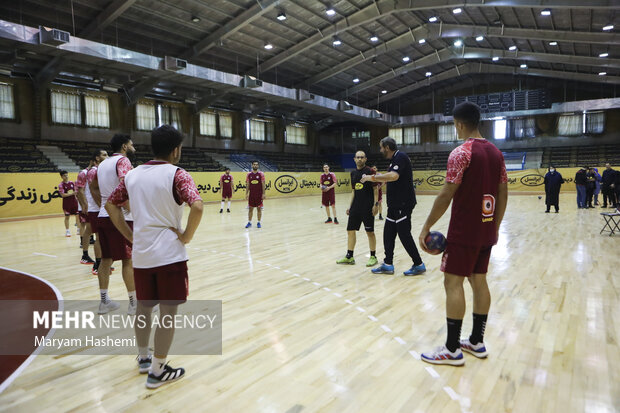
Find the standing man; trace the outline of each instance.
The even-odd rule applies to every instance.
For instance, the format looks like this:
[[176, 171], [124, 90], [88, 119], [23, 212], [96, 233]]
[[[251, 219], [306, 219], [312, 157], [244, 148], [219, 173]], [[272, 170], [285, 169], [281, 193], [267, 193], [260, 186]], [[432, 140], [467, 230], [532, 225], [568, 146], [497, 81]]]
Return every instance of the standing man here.
[[220, 213], [222, 214], [226, 199], [228, 201], [227, 208], [227, 213], [230, 213], [230, 208], [233, 191], [233, 178], [230, 174], [230, 168], [226, 168], [225, 173], [221, 176], [220, 181], [220, 186], [222, 193], [222, 197]]
[[84, 220], [81, 233], [81, 245], [83, 253], [80, 263], [88, 265], [95, 264], [95, 261], [89, 256], [88, 251], [90, 243], [91, 231], [90, 225], [88, 223], [88, 203], [85, 194], [85, 188], [87, 184], [87, 175], [88, 171], [93, 165], [93, 160], [91, 159], [87, 168], [83, 169], [78, 175], [75, 185], [77, 198], [79, 203], [79, 209], [80, 221]]
[[586, 185], [587, 181], [586, 174], [586, 168], [581, 168], [576, 174], [574, 179], [576, 187], [577, 193], [577, 204], [579, 209], [586, 208]]
[[406, 153], [397, 150], [396, 141], [390, 137], [384, 137], [380, 143], [380, 151], [386, 159], [391, 159], [387, 174], [366, 175], [362, 177], [362, 182], [387, 182], [387, 204], [388, 208], [383, 235], [385, 254], [384, 262], [379, 267], [372, 270], [373, 274], [394, 274], [393, 258], [396, 234], [414, 263], [409, 270], [403, 272], [405, 276], [423, 274], [426, 270], [411, 234], [411, 214], [416, 204], [416, 200], [411, 162]]
[[609, 162], [605, 164], [606, 168], [602, 175], [602, 180], [601, 184], [603, 196], [603, 204], [602, 208], [607, 208], [609, 202], [609, 207], [614, 207], [616, 202], [614, 188], [611, 186], [614, 182], [614, 175], [616, 171], [613, 170]]
[[257, 207], [257, 228], [261, 228], [261, 223], [263, 203], [265, 196], [265, 177], [263, 172], [259, 170], [259, 161], [252, 161], [252, 171], [247, 174], [246, 181], [246, 200], [248, 200], [248, 205], [249, 209], [248, 214], [248, 222], [245, 228], [250, 228], [252, 225], [253, 209]]
[[[101, 162], [108, 158], [108, 154], [106, 150], [98, 149], [93, 152], [93, 167], [89, 169], [86, 179], [85, 195], [88, 207], [88, 225], [92, 234], [96, 235], [94, 244], [95, 258], [95, 262], [91, 270], [92, 274], [98, 276], [99, 267], [101, 263], [102, 255], [100, 235], [98, 233], [98, 217], [100, 209], [100, 205], [96, 202], [92, 191], [93, 181], [97, 173], [97, 169]], [[115, 270], [111, 266], [111, 271]]]
[[[506, 169], [502, 153], [497, 148], [482, 137], [478, 129], [480, 118], [480, 108], [469, 101], [456, 106], [453, 113], [458, 138], [466, 141], [451, 152], [448, 160], [446, 182], [437, 197], [419, 236], [419, 242], [424, 251], [429, 252], [424, 240], [432, 227], [445, 212], [452, 201], [452, 209], [445, 251], [442, 260], [441, 269], [444, 273], [444, 285], [446, 293], [447, 339], [446, 344], [421, 355], [423, 361], [436, 364], [461, 365], [465, 363], [461, 349], [479, 358], [487, 357], [487, 352], [483, 339], [491, 299], [486, 279], [488, 264], [492, 246], [497, 242], [499, 229], [506, 207], [508, 194]], [[466, 306], [463, 287], [463, 282], [467, 277], [473, 291], [473, 329], [469, 339], [460, 341], [460, 333]]]
[[334, 216], [333, 224], [339, 224], [336, 216], [335, 201], [335, 188], [337, 181], [335, 174], [330, 172], [329, 166], [326, 162], [323, 166], [323, 173], [320, 178], [320, 182], [322, 193], [322, 204], [325, 208], [327, 216], [326, 224], [331, 223], [332, 221], [329, 208], [331, 205], [332, 212]]
[[548, 172], [544, 177], [544, 181], [546, 197], [545, 201], [546, 203], [546, 213], [549, 213], [551, 206], [554, 206], [556, 214], [559, 212], [559, 195], [561, 186], [564, 182], [562, 175], [556, 171], [555, 166], [551, 165]]
[[[96, 203], [100, 208], [97, 221], [97, 231], [102, 253], [102, 260], [98, 269], [98, 275], [101, 300], [99, 308], [99, 314], [107, 313], [118, 308], [119, 304], [109, 298], [108, 292], [109, 280], [112, 263], [118, 260], [122, 260], [122, 273], [124, 282], [126, 286], [129, 298], [128, 315], [136, 314], [136, 299], [132, 263], [132, 245], [119, 231], [111, 221], [105, 206], [112, 192], [124, 179], [127, 173], [133, 168], [127, 156], [136, 153], [130, 135], [117, 134], [112, 137], [110, 144], [114, 154], [108, 158], [103, 160], [95, 171], [90, 187], [91, 192]], [[126, 206], [123, 210], [125, 219], [130, 227], [134, 224], [130, 210]]]
[[[188, 257], [185, 245], [191, 241], [201, 220], [203, 209], [203, 202], [189, 173], [174, 165], [180, 161], [183, 136], [171, 125], [162, 125], [151, 132], [151, 143], [154, 159], [128, 172], [124, 179], [110, 196], [105, 206], [114, 225], [133, 246], [133, 263], [138, 302], [136, 315], [145, 323], [134, 323], [138, 348], [138, 367], [140, 373], [147, 373], [146, 388], [153, 389], [182, 378], [185, 372], [184, 368], [172, 368], [165, 362], [174, 337], [174, 323], [161, 323], [154, 333], [154, 358], [149, 352], [152, 307], [159, 303], [161, 319], [174, 319], [179, 304], [186, 302], [188, 293], [188, 274], [187, 265]], [[122, 206], [129, 201], [135, 222], [135, 228], [130, 227], [125, 220]], [[191, 208], [185, 230], [181, 227], [185, 203]]]
[[354, 158], [357, 169], [351, 173], [351, 182], [353, 190], [351, 197], [350, 206], [346, 211], [348, 216], [347, 233], [348, 239], [347, 246], [347, 253], [345, 257], [337, 261], [337, 264], [355, 264], [354, 254], [354, 250], [356, 242], [356, 233], [363, 221], [366, 233], [368, 238], [370, 250], [370, 258], [366, 265], [368, 267], [373, 266], [377, 264], [376, 251], [376, 237], [374, 231], [374, 217], [377, 213], [378, 207], [378, 194], [377, 189], [370, 181], [364, 182], [361, 181], [364, 175], [372, 175], [372, 170], [366, 164], [366, 156], [364, 151], [357, 151]]
[[596, 187], [596, 179], [593, 167], [588, 167], [586, 174], [586, 208], [594, 208], [593, 203], [593, 197]]
[[[76, 196], [74, 182], [69, 181], [67, 171], [62, 170], [59, 173], [62, 179], [61, 183], [59, 184], [58, 189], [63, 201], [64, 223], [66, 231], [65, 236], [70, 238], [71, 234], [69, 228], [70, 215], [74, 215], [76, 227], [78, 226], [78, 204]], [[78, 227], [77, 235], [81, 234]]]

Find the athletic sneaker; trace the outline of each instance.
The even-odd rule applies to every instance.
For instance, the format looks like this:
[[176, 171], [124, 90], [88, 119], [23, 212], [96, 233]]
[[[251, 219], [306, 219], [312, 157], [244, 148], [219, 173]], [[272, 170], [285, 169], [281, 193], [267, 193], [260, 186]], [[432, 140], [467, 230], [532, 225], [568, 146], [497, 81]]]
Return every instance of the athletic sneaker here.
[[164, 367], [163, 371], [158, 377], [149, 372], [146, 383], [146, 387], [150, 389], [154, 389], [159, 387], [164, 384], [172, 382], [177, 380], [183, 377], [186, 371], [182, 368], [175, 369], [166, 364]]
[[136, 313], [137, 308], [137, 304], [133, 304], [132, 306], [131, 301], [130, 301], [128, 305], [127, 315], [135, 315]]
[[80, 235], [80, 231], [79, 226], [76, 230], [76, 235]]
[[221, 213], [219, 214], [223, 213], [223, 209], [220, 209], [219, 213]]
[[371, 256], [368, 261], [366, 265], [367, 267], [371, 267], [377, 264], [378, 262], [376, 256]]
[[460, 341], [461, 350], [469, 353], [473, 355], [478, 358], [485, 358], [489, 355], [483, 342], [474, 345], [470, 343], [469, 338]]
[[136, 356], [138, 357], [136, 358], [139, 370], [139, 373], [142, 374], [148, 373], [152, 363], [152, 357], [153, 356], [149, 355], [145, 358], [140, 358], [140, 356]]
[[96, 268], [92, 268], [91, 272], [92, 274], [93, 275], [98, 276], [98, 269]]
[[338, 220], [336, 219], [338, 218], [334, 218], [334, 222], [332, 223], [337, 224], [339, 224]]
[[355, 264], [355, 260], [354, 257], [349, 257], [351, 258], [345, 257], [337, 261], [337, 264], [346, 264], [353, 265]]
[[451, 352], [443, 345], [438, 347], [432, 351], [421, 354], [421, 360], [433, 364], [444, 364], [448, 365], [459, 366], [464, 365], [465, 361], [461, 350], [459, 347], [455, 352]]
[[65, 235], [67, 237], [71, 237], [70, 229], [69, 231], [67, 228]]
[[257, 224], [257, 228], [262, 228], [261, 224], [259, 221]]
[[227, 213], [230, 213], [230, 209], [227, 209]]
[[332, 223], [332, 220], [330, 216], [325, 222], [325, 224]]
[[113, 311], [119, 308], [120, 304], [119, 303], [115, 301], [109, 300], [108, 302], [104, 303], [105, 302], [100, 302], [98, 313], [101, 314], [105, 314], [111, 311]]
[[378, 267], [373, 269], [370, 271], [374, 274], [394, 274], [394, 266], [383, 263]]
[[91, 265], [95, 263], [95, 262], [90, 256], [86, 255], [82, 257], [80, 261], [80, 264], [84, 264]]
[[245, 227], [246, 228], [250, 228], [252, 226], [251, 222], [248, 222]]
[[378, 217], [379, 220], [383, 220], [383, 218], [381, 214], [379, 214], [379, 219]]
[[417, 266], [413, 266], [408, 270], [404, 271], [403, 275], [407, 276], [418, 275], [423, 273], [426, 272], [426, 268], [423, 262], [422, 264], [421, 264]]

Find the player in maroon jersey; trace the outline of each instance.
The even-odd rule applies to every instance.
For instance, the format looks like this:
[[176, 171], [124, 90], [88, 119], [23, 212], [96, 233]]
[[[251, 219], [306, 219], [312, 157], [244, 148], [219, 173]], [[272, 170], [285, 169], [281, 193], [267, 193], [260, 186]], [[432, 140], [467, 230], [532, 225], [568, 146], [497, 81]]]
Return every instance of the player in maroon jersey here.
[[221, 176], [220, 181], [220, 186], [222, 194], [222, 197], [220, 213], [222, 213], [224, 208], [225, 203], [226, 199], [228, 201], [227, 206], [227, 212], [230, 213], [231, 200], [233, 193], [233, 178], [230, 174], [230, 168], [226, 168], [225, 173]]
[[336, 216], [335, 201], [335, 188], [337, 181], [335, 174], [330, 172], [329, 165], [324, 163], [323, 168], [323, 173], [320, 178], [320, 185], [322, 192], [322, 204], [325, 208], [328, 217], [325, 223], [331, 223], [332, 221], [329, 208], [330, 206], [334, 216], [333, 224], [339, 224]]
[[[78, 202], [76, 196], [74, 182], [69, 181], [67, 171], [62, 170], [59, 173], [63, 181], [59, 184], [58, 189], [63, 201], [63, 212], [65, 216], [64, 223], [66, 231], [66, 237], [70, 237], [71, 235], [69, 228], [70, 215], [75, 215], [75, 223], [78, 227]], [[79, 234], [79, 228], [78, 230], [78, 236]]]
[[249, 209], [248, 214], [248, 222], [245, 228], [250, 228], [252, 225], [253, 209], [257, 207], [257, 228], [261, 228], [261, 222], [263, 203], [265, 196], [265, 177], [263, 172], [259, 170], [259, 161], [252, 161], [252, 171], [247, 174], [246, 181], [246, 200], [248, 200], [248, 205]]
[[[463, 350], [479, 358], [485, 358], [488, 354], [483, 339], [491, 299], [486, 277], [492, 246], [497, 243], [499, 228], [505, 212], [508, 197], [506, 168], [502, 153], [491, 143], [482, 137], [478, 128], [480, 120], [480, 108], [471, 102], [464, 102], [454, 108], [453, 115], [458, 138], [466, 141], [451, 152], [448, 160], [446, 182], [436, 199], [420, 234], [419, 241], [423, 250], [429, 252], [424, 240], [432, 227], [441, 217], [452, 201], [452, 208], [446, 247], [442, 259], [441, 270], [444, 274], [444, 285], [446, 296], [447, 339], [444, 345], [421, 355], [421, 360], [435, 364], [464, 365]], [[461, 327], [466, 308], [463, 284], [466, 277], [473, 289], [473, 328], [469, 339], [460, 340]]]

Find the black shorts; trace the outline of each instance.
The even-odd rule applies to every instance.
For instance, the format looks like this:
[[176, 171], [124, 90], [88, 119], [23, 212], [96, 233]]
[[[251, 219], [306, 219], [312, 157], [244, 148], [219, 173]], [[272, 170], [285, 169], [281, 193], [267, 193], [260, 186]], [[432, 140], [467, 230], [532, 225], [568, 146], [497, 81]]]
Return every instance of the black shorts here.
[[374, 221], [375, 219], [371, 212], [364, 214], [350, 212], [349, 219], [348, 217], [347, 231], [358, 231], [363, 221], [366, 232], [374, 232]]

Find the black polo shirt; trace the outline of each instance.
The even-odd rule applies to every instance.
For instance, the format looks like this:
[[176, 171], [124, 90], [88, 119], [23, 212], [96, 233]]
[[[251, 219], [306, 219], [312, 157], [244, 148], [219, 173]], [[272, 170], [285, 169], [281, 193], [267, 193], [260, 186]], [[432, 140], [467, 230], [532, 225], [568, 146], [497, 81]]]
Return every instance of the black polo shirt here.
[[369, 181], [362, 183], [360, 181], [363, 175], [372, 175], [372, 171], [367, 165], [366, 167], [351, 172], [351, 182], [354, 193], [354, 198], [350, 210], [350, 214], [356, 214], [363, 215], [371, 213], [374, 203], [374, 196], [373, 183]]
[[401, 209], [413, 209], [416, 204], [415, 190], [413, 182], [413, 175], [411, 162], [407, 154], [400, 151], [396, 151], [393, 156], [387, 172], [394, 172], [399, 174], [399, 179], [391, 182], [387, 182], [387, 204], [388, 208]]

